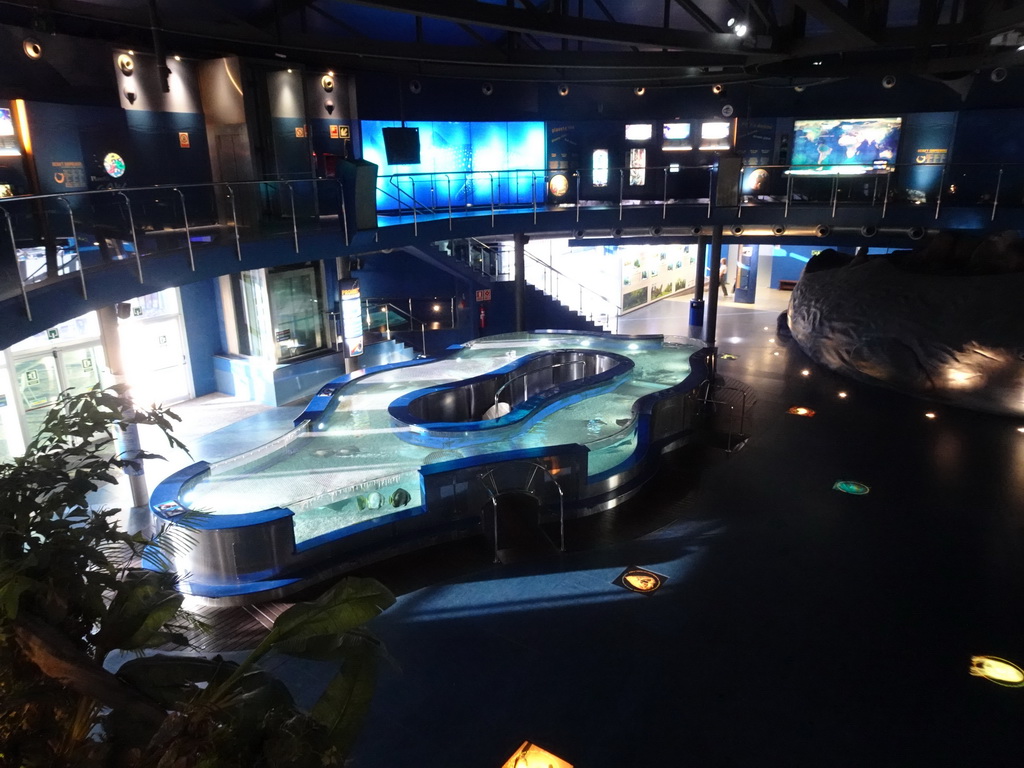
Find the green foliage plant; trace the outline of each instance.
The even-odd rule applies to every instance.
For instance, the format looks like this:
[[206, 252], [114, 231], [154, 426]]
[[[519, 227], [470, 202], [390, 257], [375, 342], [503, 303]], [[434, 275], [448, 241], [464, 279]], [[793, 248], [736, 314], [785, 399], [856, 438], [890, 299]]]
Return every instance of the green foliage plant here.
[[[312, 602], [291, 606], [249, 657], [238, 663], [197, 655], [146, 655], [158, 648], [188, 648], [187, 631], [196, 627], [185, 610], [174, 572], [143, 569], [138, 566], [143, 549], [160, 552], [166, 563], [191, 544], [204, 515], [189, 511], [151, 536], [121, 530], [117, 509], [90, 509], [87, 496], [105, 484], [117, 482], [117, 470], [138, 470], [141, 460], [161, 457], [139, 451], [130, 456], [116, 453], [118, 431], [149, 424], [164, 433], [171, 448], [185, 447], [172, 433], [173, 413], [162, 407], [136, 411], [123, 386], [74, 394], [62, 393], [23, 455], [0, 465], [0, 767], [144, 766], [162, 768], [341, 765], [350, 748], [372, 694], [379, 643], [361, 626], [395, 601], [389, 591], [371, 579], [344, 579]], [[335, 661], [336, 673], [310, 712], [300, 711], [281, 682], [256, 666], [270, 652]], [[138, 654], [113, 673], [104, 669], [104, 661], [114, 652]]]

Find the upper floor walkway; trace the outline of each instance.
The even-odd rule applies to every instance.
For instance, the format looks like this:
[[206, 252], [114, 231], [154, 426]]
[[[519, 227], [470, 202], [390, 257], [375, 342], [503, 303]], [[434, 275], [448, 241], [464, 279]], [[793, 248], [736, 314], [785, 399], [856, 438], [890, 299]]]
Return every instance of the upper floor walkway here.
[[[948, 230], [982, 235], [992, 231], [1024, 229], [1023, 199], [1006, 180], [1024, 175], [1023, 168], [998, 166], [930, 169], [943, 195], [910, 194], [893, 180], [915, 169], [899, 169], [872, 176], [787, 175], [784, 168], [761, 168], [765, 173], [752, 181], [749, 167], [724, 173], [714, 166], [679, 168], [645, 168], [644, 194], [629, 183], [632, 169], [612, 168], [601, 186], [579, 173], [560, 178], [540, 170], [405, 174], [377, 178], [375, 189], [358, 180], [346, 187], [340, 179], [305, 178], [111, 189], [0, 200], [0, 349], [95, 308], [168, 288], [246, 270], [374, 252], [457, 238], [504, 239], [521, 232], [534, 237], [602, 238], [607, 242], [691, 242], [720, 228], [724, 242], [813, 242], [832, 247], [910, 248], [929, 233]], [[992, 190], [969, 202], [958, 198], [954, 182], [969, 173], [978, 187]]]

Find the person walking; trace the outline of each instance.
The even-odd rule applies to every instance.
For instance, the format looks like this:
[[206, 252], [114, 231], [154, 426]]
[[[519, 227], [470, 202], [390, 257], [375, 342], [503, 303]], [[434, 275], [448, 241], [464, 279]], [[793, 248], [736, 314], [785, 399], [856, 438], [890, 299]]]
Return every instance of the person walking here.
[[727, 287], [727, 262], [726, 258], [720, 258], [719, 279], [721, 289], [724, 296], [728, 297], [729, 295]]

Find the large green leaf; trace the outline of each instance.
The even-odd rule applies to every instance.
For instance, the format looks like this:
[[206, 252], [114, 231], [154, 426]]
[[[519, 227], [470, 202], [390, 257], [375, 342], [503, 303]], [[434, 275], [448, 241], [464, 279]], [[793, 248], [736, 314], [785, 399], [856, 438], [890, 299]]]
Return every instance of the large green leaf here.
[[343, 662], [339, 673], [332, 679], [311, 711], [310, 715], [325, 727], [328, 739], [339, 755], [344, 756], [348, 754], [359, 732], [362, 723], [369, 709], [375, 686], [379, 648], [373, 640], [350, 633], [340, 647]]
[[375, 579], [350, 577], [340, 581], [312, 602], [296, 604], [280, 615], [263, 646], [268, 646], [279, 652], [302, 657], [319, 658], [329, 657], [345, 633], [366, 623], [395, 602], [394, 595]]
[[117, 583], [114, 597], [111, 602], [101, 629], [93, 640], [103, 652], [115, 649], [134, 650], [150, 647], [150, 643], [179, 612], [184, 598], [181, 594], [172, 589], [166, 574], [138, 569], [127, 572], [123, 580]]

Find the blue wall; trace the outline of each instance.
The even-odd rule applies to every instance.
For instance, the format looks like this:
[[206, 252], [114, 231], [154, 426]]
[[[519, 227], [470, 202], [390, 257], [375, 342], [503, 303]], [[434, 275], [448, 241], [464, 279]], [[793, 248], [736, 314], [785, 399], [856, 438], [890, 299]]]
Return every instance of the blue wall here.
[[197, 397], [217, 391], [217, 385], [214, 368], [214, 356], [222, 352], [221, 339], [222, 334], [218, 306], [218, 295], [216, 279], [183, 285], [180, 288], [181, 308], [190, 358], [194, 390]]

